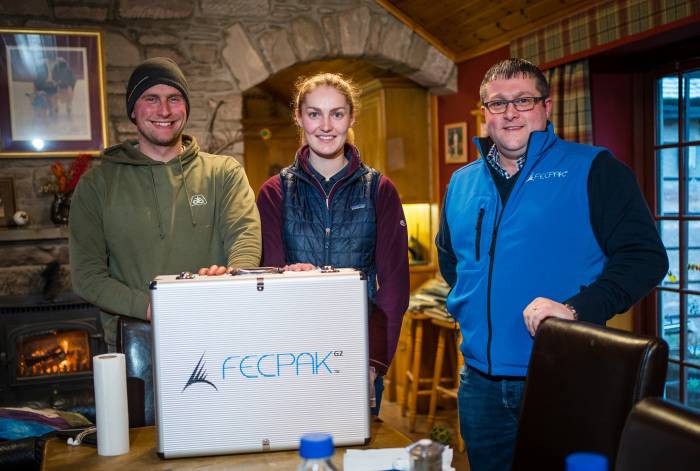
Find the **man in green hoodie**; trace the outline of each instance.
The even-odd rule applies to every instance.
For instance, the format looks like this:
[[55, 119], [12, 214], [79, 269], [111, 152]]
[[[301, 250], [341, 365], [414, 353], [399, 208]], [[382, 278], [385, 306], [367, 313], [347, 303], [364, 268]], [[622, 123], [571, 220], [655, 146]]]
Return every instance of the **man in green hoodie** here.
[[253, 194], [243, 168], [233, 157], [208, 154], [201, 151], [195, 139], [183, 133], [189, 113], [189, 89], [185, 78], [178, 66], [169, 58], [152, 58], [135, 67], [127, 86], [126, 102], [128, 115], [137, 128], [138, 138], [104, 150], [101, 165], [94, 167], [82, 177], [72, 198], [69, 226], [72, 281], [74, 289], [83, 298], [99, 307], [108, 348], [113, 352], [116, 342], [116, 314], [149, 320], [150, 316], [148, 284], [157, 275], [192, 271], [213, 265], [244, 267], [258, 266], [261, 254], [260, 221]]

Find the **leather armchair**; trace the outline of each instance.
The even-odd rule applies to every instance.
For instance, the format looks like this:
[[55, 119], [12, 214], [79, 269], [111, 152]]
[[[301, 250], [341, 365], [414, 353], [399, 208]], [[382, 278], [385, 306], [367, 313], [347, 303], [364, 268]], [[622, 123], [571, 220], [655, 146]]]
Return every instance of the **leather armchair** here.
[[623, 431], [617, 458], [616, 471], [648, 471], [665, 469], [672, 470], [692, 470], [700, 466], [700, 414], [680, 405], [656, 398], [647, 398], [635, 405], [628, 418]]
[[542, 323], [535, 337], [521, 412], [514, 456], [513, 470], [564, 470], [566, 455], [578, 451], [597, 452], [607, 456], [610, 464], [615, 463], [618, 446], [626, 418], [635, 403], [648, 396], [660, 396], [663, 391], [667, 366], [668, 346], [662, 339], [642, 337], [626, 332], [581, 322], [572, 322], [550, 317]]
[[152, 371], [152, 331], [151, 324], [138, 319], [120, 316], [118, 321], [117, 340], [117, 349], [125, 355], [127, 382], [127, 391], [129, 406], [129, 427], [149, 426], [154, 424], [154, 389]]

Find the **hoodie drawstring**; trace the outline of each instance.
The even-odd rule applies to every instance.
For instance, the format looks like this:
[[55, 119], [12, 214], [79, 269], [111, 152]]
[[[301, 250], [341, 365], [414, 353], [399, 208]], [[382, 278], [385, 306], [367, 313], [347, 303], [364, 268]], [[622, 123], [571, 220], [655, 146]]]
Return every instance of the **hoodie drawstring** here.
[[178, 156], [178, 160], [180, 167], [183, 187], [185, 191], [189, 210], [190, 213], [192, 226], [196, 226], [196, 224], [192, 208], [191, 197], [189, 192], [187, 183], [187, 179], [181, 157], [181, 152]]
[[156, 187], [155, 175], [153, 171], [153, 166], [149, 166], [150, 171], [152, 179], [152, 193], [154, 198], [155, 206], [155, 210], [157, 215], [159, 234], [161, 240], [165, 239], [165, 235], [163, 227], [163, 224], [161, 216], [161, 212], [158, 198], [157, 194]]

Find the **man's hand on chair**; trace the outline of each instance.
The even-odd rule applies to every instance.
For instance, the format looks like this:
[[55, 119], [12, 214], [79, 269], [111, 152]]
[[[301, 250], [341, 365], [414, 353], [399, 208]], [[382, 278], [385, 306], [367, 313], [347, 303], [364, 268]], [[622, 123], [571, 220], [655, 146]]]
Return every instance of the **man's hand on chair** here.
[[523, 316], [525, 324], [531, 336], [534, 336], [541, 322], [548, 317], [556, 317], [569, 320], [576, 320], [575, 312], [565, 304], [559, 303], [550, 299], [542, 297], [537, 297], [524, 309]]

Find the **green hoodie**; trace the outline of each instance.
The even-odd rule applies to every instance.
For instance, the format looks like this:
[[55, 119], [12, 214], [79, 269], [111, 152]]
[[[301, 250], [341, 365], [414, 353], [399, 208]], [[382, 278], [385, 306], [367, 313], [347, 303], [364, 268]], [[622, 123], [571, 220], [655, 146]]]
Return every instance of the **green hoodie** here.
[[99, 307], [103, 312], [102, 321], [107, 344], [116, 344], [116, 314], [146, 319], [149, 300], [148, 285], [155, 276], [196, 270], [213, 264], [243, 267], [259, 266], [261, 252], [260, 221], [253, 194], [243, 168], [233, 157], [213, 155], [201, 152], [194, 138], [184, 135], [185, 148], [182, 154], [166, 163], [153, 160], [140, 152], [134, 140], [109, 148], [104, 152], [101, 165], [94, 167], [82, 177], [72, 197], [69, 226], [71, 270], [74, 290], [83, 298]]

